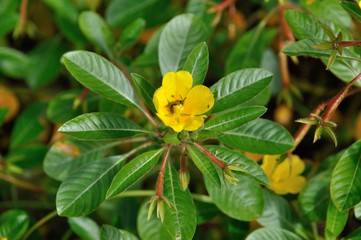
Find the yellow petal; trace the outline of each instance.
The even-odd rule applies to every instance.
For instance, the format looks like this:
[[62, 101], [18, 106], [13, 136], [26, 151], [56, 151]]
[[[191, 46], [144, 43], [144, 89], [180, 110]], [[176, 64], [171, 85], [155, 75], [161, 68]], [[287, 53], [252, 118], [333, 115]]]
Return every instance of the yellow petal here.
[[164, 87], [159, 87], [155, 92], [153, 96], [153, 102], [157, 112], [158, 113], [162, 115], [166, 115], [170, 113], [170, 111], [168, 105], [168, 100], [167, 100]]
[[278, 179], [287, 179], [291, 176], [295, 176], [300, 174], [304, 171], [305, 167], [305, 163], [296, 155], [292, 155], [290, 160], [287, 158], [281, 163], [277, 166], [272, 176]]
[[304, 187], [305, 186], [307, 181], [306, 181], [305, 177], [301, 176], [293, 176], [280, 182], [273, 182], [273, 185], [271, 182], [271, 188], [275, 193], [280, 194], [286, 194], [290, 193], [295, 194], [299, 193]]
[[163, 78], [162, 85], [165, 89], [166, 99], [167, 97], [168, 102], [172, 102], [182, 100], [182, 101], [186, 98], [188, 93], [192, 86], [193, 82], [192, 76], [189, 72], [185, 71], [180, 71], [176, 72], [167, 72]]
[[276, 166], [277, 162], [279, 158], [279, 155], [265, 155], [263, 158], [263, 162], [261, 166], [266, 175], [270, 178]]
[[198, 129], [203, 126], [204, 120], [204, 116], [193, 116], [188, 118], [190, 118], [190, 121], [185, 124], [184, 129], [184, 130], [189, 131], [194, 131]]
[[165, 125], [172, 128], [175, 132], [179, 132], [183, 130], [184, 126], [184, 122], [182, 120], [181, 122], [181, 117], [174, 115], [162, 115], [158, 113], [157, 112], [157, 116], [162, 120]]
[[184, 102], [184, 113], [192, 115], [198, 115], [203, 114], [210, 110], [213, 107], [214, 103], [214, 98], [213, 94], [208, 87], [202, 85], [198, 85], [194, 87], [188, 92], [188, 93], [187, 97]]

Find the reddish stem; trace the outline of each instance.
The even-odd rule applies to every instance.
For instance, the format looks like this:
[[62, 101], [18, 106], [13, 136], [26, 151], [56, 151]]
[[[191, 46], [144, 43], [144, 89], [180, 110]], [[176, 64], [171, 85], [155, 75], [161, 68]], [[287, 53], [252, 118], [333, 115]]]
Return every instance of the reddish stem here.
[[224, 11], [227, 7], [231, 7], [234, 3], [235, 0], [226, 0], [214, 7], [214, 8], [217, 12], [221, 12]]
[[166, 166], [167, 161], [169, 157], [169, 154], [171, 149], [171, 145], [169, 145], [167, 149], [166, 155], [164, 157], [161, 168], [159, 172], [158, 178], [157, 180], [157, 184], [156, 195], [160, 198], [164, 197], [163, 196], [163, 191], [164, 177]]
[[180, 163], [180, 172], [185, 172], [187, 171], [186, 160], [185, 152], [186, 148], [186, 143], [184, 142], [182, 142], [182, 149]]
[[83, 102], [84, 100], [90, 92], [90, 90], [86, 88], [84, 88], [80, 95], [78, 99], [79, 99], [80, 102]]
[[339, 43], [339, 46], [342, 47], [359, 46], [361, 46], [361, 41], [343, 41]]
[[27, 20], [27, 10], [28, 0], [22, 0], [20, 10], [20, 20], [22, 23], [24, 27]]
[[212, 154], [210, 151], [204, 148], [200, 145], [198, 143], [194, 143], [194, 147], [195, 146], [203, 152], [209, 159], [223, 170], [223, 169], [227, 167], [227, 165], [223, 163], [223, 162], [213, 155]]

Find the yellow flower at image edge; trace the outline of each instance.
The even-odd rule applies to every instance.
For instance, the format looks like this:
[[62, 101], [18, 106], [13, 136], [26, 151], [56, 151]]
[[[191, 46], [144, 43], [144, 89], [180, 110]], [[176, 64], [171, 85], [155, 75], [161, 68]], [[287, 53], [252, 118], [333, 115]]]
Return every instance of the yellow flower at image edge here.
[[167, 126], [171, 127], [175, 132], [179, 132], [183, 130], [192, 131], [199, 129], [203, 125], [206, 115], [203, 115], [213, 107], [214, 103], [214, 99], [213, 94], [208, 87], [201, 85], [197, 85], [193, 87], [193, 79], [191, 74], [186, 71], [179, 71], [177, 72], [169, 72], [164, 75], [162, 82], [162, 86], [155, 91], [153, 98], [153, 102], [157, 111], [157, 115], [163, 122]]
[[268, 177], [270, 181], [270, 189], [274, 191], [277, 194], [281, 195], [290, 193], [295, 194], [300, 192], [306, 184], [306, 178], [301, 175], [305, 168], [305, 163], [296, 155], [292, 155], [290, 161], [288, 157], [280, 163], [278, 163], [279, 155], [265, 155], [263, 158], [263, 162], [261, 166], [265, 173]]

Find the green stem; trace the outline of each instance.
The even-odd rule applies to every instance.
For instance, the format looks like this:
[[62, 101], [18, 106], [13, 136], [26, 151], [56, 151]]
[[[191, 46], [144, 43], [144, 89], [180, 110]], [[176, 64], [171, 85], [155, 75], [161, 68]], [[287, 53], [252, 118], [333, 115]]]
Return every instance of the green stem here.
[[41, 219], [34, 225], [28, 230], [22, 239], [23, 240], [24, 240], [28, 239], [31, 234], [37, 229], [50, 220], [56, 216], [57, 216], [57, 212], [58, 211], [54, 210]]

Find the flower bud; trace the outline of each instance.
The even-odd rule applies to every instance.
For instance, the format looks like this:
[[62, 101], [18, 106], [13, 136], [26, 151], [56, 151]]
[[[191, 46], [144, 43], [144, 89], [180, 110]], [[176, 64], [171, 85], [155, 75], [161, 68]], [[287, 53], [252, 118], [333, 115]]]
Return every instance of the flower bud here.
[[188, 171], [186, 170], [180, 170], [178, 174], [179, 176], [180, 184], [183, 191], [185, 191], [188, 187], [190, 180], [190, 176]]

